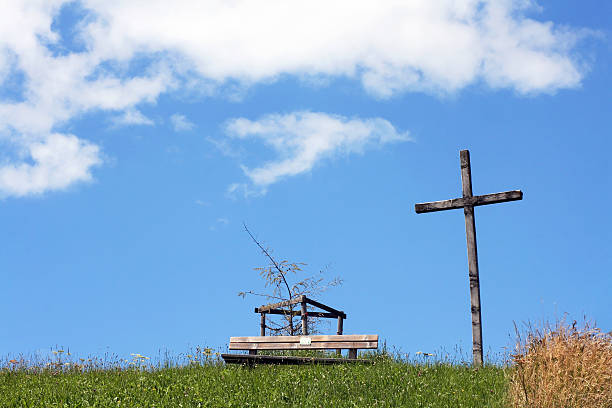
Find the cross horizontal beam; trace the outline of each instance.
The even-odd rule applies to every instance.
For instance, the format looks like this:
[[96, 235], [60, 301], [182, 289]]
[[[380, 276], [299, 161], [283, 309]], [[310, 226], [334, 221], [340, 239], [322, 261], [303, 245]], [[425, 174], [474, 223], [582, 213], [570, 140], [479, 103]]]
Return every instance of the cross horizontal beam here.
[[455, 209], [463, 208], [469, 206], [477, 206], [512, 201], [522, 200], [523, 194], [521, 190], [512, 190], [498, 193], [476, 196], [459, 198], [432, 202], [415, 204], [415, 209], [416, 213], [424, 213]]

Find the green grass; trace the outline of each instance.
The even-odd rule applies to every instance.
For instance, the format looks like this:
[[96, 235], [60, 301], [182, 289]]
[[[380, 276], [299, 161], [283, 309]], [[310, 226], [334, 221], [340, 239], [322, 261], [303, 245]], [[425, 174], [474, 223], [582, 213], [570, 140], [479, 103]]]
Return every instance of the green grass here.
[[211, 360], [203, 364], [144, 370], [136, 368], [94, 369], [89, 370], [48, 368], [42, 369], [23, 368], [13, 369], [6, 368], [0, 372], [0, 407], [221, 407], [477, 407], [505, 407], [505, 397], [508, 387], [505, 369], [491, 365], [477, 371], [462, 364], [443, 363], [409, 362], [378, 356], [372, 365], [300, 366], [257, 366], [253, 368], [230, 366]]

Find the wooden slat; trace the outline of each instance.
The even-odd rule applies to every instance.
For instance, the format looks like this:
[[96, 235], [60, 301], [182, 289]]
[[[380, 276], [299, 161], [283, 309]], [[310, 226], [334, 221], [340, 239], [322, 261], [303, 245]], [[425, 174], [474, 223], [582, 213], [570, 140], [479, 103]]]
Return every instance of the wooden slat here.
[[[281, 309], [271, 309], [264, 312], [261, 312], [259, 308], [255, 308], [255, 313], [261, 313], [279, 315], [287, 315], [291, 314], [294, 316], [301, 316], [301, 311], [297, 310], [291, 312], [287, 310]], [[309, 317], [322, 318], [335, 318], [339, 317], [334, 313], [322, 312], [315, 312], [309, 311], [308, 314]]]
[[230, 344], [235, 342], [244, 343], [269, 343], [273, 342], [286, 343], [299, 343], [301, 337], [309, 337], [312, 342], [343, 341], [378, 341], [378, 335], [313, 335], [309, 336], [256, 336], [230, 337]]
[[230, 343], [229, 348], [231, 350], [300, 350], [323, 349], [374, 349], [378, 348], [378, 341], [371, 341], [369, 342], [313, 342], [309, 345], [305, 345], [298, 343], [240, 343], [236, 342]]
[[293, 299], [272, 304], [264, 305], [260, 306], [258, 309], [258, 313], [265, 312], [271, 309], [275, 309], [287, 306], [294, 304], [301, 303], [303, 296], [300, 296]]
[[441, 211], [445, 210], [462, 208], [468, 206], [477, 206], [512, 201], [522, 200], [523, 194], [521, 190], [514, 190], [497, 193], [478, 196], [460, 198], [424, 203], [415, 204], [415, 209], [416, 213], [423, 213]]
[[[264, 305], [260, 306], [259, 308], [255, 308], [255, 313], [266, 313], [271, 310], [280, 308], [300, 303], [304, 301], [311, 305], [327, 311], [331, 313], [335, 316], [341, 316], [345, 319], [347, 318], [346, 314], [342, 311], [333, 308], [311, 299], [303, 295], [301, 295], [289, 300], [272, 304]], [[308, 315], [312, 315], [309, 312]]]
[[316, 301], [306, 297], [307, 296], [303, 296], [303, 298], [307, 303], [319, 308], [335, 314], [337, 316], [342, 316], [345, 320], [346, 318], [346, 314], [342, 311], [333, 308]]

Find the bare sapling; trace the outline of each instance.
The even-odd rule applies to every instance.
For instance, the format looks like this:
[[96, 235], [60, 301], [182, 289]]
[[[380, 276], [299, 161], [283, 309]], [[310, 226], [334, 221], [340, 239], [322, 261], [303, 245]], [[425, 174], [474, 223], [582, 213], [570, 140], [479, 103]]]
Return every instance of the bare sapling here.
[[[268, 261], [268, 266], [254, 268], [265, 282], [264, 286], [266, 290], [262, 293], [251, 290], [238, 292], [238, 295], [244, 298], [248, 295], [265, 297], [270, 304], [293, 300], [302, 296], [315, 297], [332, 287], [342, 285], [342, 280], [336, 277], [328, 281], [323, 277], [323, 270], [315, 275], [307, 276], [296, 282], [292, 280], [304, 272], [302, 268], [307, 264], [300, 262], [291, 262], [287, 260], [278, 260], [272, 254], [272, 250], [261, 243], [248, 228], [246, 224], [243, 224], [246, 232]], [[267, 319], [262, 318], [262, 333], [268, 328], [270, 335], [296, 335], [302, 332], [302, 322], [299, 315], [300, 304], [289, 303], [284, 309], [285, 314], [273, 316]], [[310, 333], [316, 333], [319, 319], [309, 320], [308, 329]]]

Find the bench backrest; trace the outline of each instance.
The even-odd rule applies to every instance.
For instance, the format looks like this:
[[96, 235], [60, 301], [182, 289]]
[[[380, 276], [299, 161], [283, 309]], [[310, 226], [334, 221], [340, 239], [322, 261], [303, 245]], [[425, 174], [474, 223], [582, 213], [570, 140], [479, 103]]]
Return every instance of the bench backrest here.
[[320, 349], [378, 349], [378, 335], [303, 335], [301, 336], [265, 336], [243, 337], [230, 337], [229, 350], [297, 350]]

